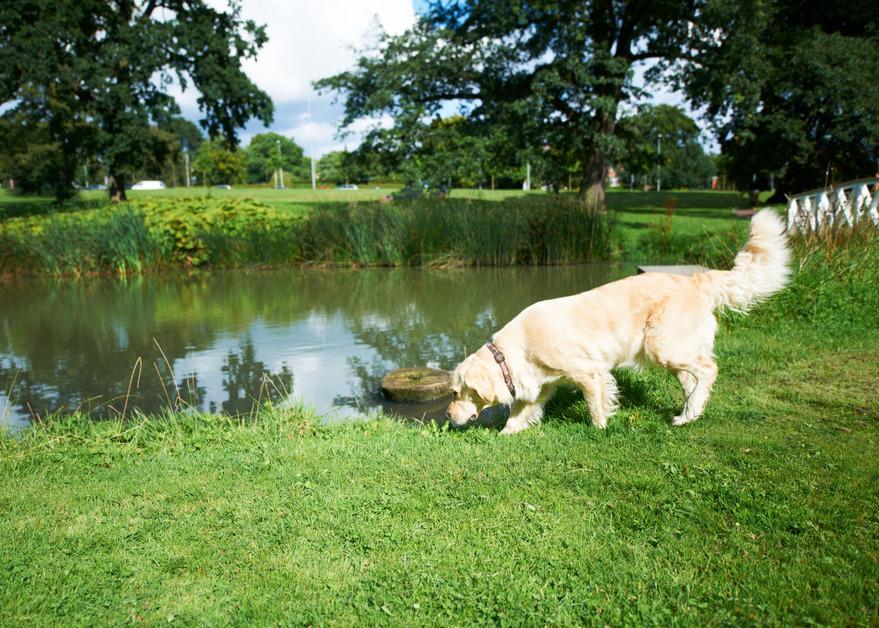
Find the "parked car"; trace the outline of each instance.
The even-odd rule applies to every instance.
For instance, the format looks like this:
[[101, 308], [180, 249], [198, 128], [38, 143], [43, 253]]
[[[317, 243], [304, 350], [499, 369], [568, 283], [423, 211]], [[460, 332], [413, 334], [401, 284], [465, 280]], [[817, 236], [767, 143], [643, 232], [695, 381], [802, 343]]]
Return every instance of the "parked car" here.
[[212, 186], [213, 188], [214, 189], [231, 190], [232, 186], [229, 184], [217, 184]]
[[357, 190], [359, 187], [355, 184], [342, 184], [337, 187], [337, 189], [344, 190]]
[[134, 184], [131, 188], [133, 190], [157, 190], [166, 189], [166, 185], [162, 181], [154, 180], [143, 180]]

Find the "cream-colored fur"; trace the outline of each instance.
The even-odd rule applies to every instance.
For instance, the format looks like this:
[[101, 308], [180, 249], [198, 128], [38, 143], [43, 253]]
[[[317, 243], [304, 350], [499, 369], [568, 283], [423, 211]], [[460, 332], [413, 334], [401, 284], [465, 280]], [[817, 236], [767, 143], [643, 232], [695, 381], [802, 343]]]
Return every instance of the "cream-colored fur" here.
[[749, 239], [729, 271], [711, 270], [688, 277], [662, 273], [647, 273], [620, 280], [577, 295], [538, 302], [526, 308], [492, 337], [495, 345], [503, 352], [517, 392], [514, 400], [490, 351], [484, 346], [460, 363], [452, 374], [452, 389], [455, 396], [446, 413], [457, 426], [474, 419], [486, 407], [501, 404], [512, 406], [502, 434], [516, 433], [540, 421], [544, 406], [560, 380], [570, 380], [580, 387], [589, 406], [594, 426], [604, 428], [616, 407], [617, 391], [611, 368], [653, 362], [674, 372], [684, 392], [685, 404], [680, 414], [672, 419], [673, 425], [683, 425], [698, 418], [707, 402], [718, 371], [712, 352], [717, 325], [713, 311], [724, 308], [743, 311], [785, 287], [790, 254], [783, 221], [769, 208], [756, 214], [751, 222]]

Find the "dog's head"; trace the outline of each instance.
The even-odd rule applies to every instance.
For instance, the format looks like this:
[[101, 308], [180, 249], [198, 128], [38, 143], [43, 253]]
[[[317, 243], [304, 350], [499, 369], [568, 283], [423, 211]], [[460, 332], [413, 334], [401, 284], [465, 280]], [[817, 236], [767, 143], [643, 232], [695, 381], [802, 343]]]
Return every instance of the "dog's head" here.
[[470, 355], [456, 367], [451, 376], [451, 388], [454, 398], [447, 410], [446, 415], [456, 426], [462, 426], [475, 419], [486, 408], [500, 403], [508, 393], [500, 370], [490, 352], [485, 346]]

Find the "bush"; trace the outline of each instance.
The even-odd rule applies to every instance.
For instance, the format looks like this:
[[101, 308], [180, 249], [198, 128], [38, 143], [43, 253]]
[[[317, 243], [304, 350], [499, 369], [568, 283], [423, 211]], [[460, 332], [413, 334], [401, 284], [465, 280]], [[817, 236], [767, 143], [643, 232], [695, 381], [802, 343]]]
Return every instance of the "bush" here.
[[259, 259], [261, 240], [272, 240], [273, 234], [288, 234], [292, 226], [298, 219], [284, 212], [254, 201], [240, 200], [215, 200], [209, 199], [153, 199], [132, 204], [142, 215], [147, 228], [167, 259], [174, 263], [189, 266], [199, 266], [207, 264], [226, 265], [269, 260], [251, 259], [254, 255]]

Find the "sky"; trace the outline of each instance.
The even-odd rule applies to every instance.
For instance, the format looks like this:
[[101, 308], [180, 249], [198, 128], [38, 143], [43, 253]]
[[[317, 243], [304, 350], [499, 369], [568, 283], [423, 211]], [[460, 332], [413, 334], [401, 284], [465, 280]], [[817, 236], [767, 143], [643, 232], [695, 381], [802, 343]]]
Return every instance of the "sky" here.
[[[243, 17], [265, 25], [269, 39], [255, 60], [246, 61], [243, 68], [250, 78], [273, 99], [275, 106], [274, 122], [268, 129], [259, 122], [251, 121], [239, 135], [245, 146], [254, 135], [270, 130], [291, 138], [304, 148], [306, 155], [318, 157], [331, 151], [356, 148], [368, 123], [358, 123], [349, 137], [338, 138], [338, 126], [343, 112], [342, 103], [333, 103], [333, 94], [316, 94], [310, 82], [353, 68], [359, 51], [375, 43], [382, 29], [391, 34], [399, 34], [414, 24], [418, 13], [426, 11], [428, 0], [241, 0]], [[191, 88], [184, 92], [175, 88], [174, 92], [185, 118], [198, 121], [197, 94]], [[656, 90], [649, 102], [681, 105], [692, 115], [678, 94]], [[208, 0], [214, 7], [226, 9], [227, 0]], [[711, 141], [706, 141], [706, 147], [711, 148]]]

